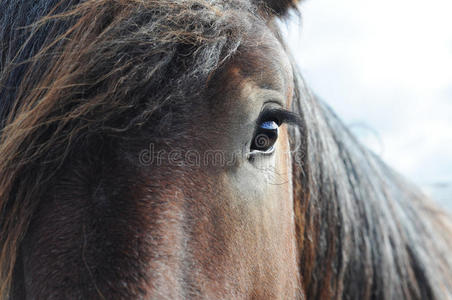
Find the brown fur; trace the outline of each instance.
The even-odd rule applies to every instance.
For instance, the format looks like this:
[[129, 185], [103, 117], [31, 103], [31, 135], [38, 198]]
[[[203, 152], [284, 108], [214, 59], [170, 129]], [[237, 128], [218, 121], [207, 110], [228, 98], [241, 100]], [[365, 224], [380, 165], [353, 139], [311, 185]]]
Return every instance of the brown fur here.
[[[25, 2], [3, 1], [0, 35], [2, 42], [0, 66], [1, 125], [0, 158], [0, 299], [33, 297], [37, 299], [187, 298], [372, 299], [445, 299], [451, 295], [451, 237], [448, 217], [430, 206], [424, 196], [356, 142], [335, 116], [304, 87], [302, 79], [284, 61], [286, 53], [272, 17], [285, 15], [296, 3], [292, 1], [131, 1], [61, 1], [57, 4], [42, 0], [33, 11]], [[245, 125], [232, 123], [230, 117], [256, 111], [246, 96], [261, 87], [282, 92], [285, 102], [304, 120], [298, 128], [290, 128], [288, 137], [283, 128], [275, 156], [277, 184], [267, 184], [258, 177], [244, 187], [232, 177], [243, 172], [243, 161], [223, 168], [189, 168], [165, 164], [145, 168], [137, 162], [138, 153], [152, 140], [161, 149], [169, 151], [176, 147], [202, 153], [218, 145], [231, 152], [234, 141], [223, 129], [236, 126], [236, 133]], [[263, 201], [240, 201], [247, 196], [255, 194]], [[290, 139], [293, 164], [286, 150]]]

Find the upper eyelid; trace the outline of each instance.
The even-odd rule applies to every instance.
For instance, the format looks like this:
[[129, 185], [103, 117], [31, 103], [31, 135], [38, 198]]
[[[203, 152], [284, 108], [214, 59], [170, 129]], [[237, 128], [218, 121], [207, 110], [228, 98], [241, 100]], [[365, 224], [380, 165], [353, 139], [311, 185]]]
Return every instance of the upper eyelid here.
[[301, 118], [296, 114], [288, 110], [281, 108], [263, 108], [260, 115], [258, 119], [258, 125], [262, 122], [268, 121], [271, 120], [278, 120], [279, 124], [280, 125], [285, 123], [300, 126], [301, 124]]
[[268, 100], [264, 102], [263, 110], [265, 109], [266, 105], [270, 104], [274, 104], [278, 105], [282, 110], [284, 107], [283, 102], [278, 99], [280, 98], [274, 98], [269, 100]]

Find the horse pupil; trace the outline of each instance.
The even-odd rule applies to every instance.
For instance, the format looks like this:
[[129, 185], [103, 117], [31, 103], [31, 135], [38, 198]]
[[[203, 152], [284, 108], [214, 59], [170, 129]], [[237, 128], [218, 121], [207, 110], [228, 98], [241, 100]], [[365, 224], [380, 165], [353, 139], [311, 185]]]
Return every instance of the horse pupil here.
[[262, 123], [254, 136], [251, 146], [251, 150], [263, 151], [267, 151], [271, 149], [275, 143], [278, 137], [278, 125], [273, 121], [268, 121]]

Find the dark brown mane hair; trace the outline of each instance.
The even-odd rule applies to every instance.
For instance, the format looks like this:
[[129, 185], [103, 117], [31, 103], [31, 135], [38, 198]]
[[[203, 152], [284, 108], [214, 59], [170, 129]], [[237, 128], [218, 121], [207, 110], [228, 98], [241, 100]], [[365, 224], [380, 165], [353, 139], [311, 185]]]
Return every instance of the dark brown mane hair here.
[[295, 189], [296, 208], [297, 234], [300, 252], [300, 264], [305, 294], [309, 299], [449, 299], [452, 292], [451, 258], [449, 253], [452, 245], [450, 216], [430, 202], [417, 187], [412, 185], [359, 143], [325, 103], [315, 98], [299, 78], [298, 100], [294, 102], [294, 110], [303, 115], [306, 124], [302, 132], [292, 132], [293, 143], [302, 146], [294, 165]]
[[[188, 1], [90, 0], [51, 0], [33, 1], [19, 0], [0, 3], [0, 155], [0, 299], [7, 299], [14, 288], [13, 277], [21, 244], [37, 207], [39, 197], [67, 160], [82, 153], [95, 153], [119, 145], [124, 138], [134, 139], [137, 129], [150, 126], [149, 117], [163, 119], [169, 106], [178, 108], [177, 113], [186, 114], [181, 104], [204, 90], [213, 74], [246, 43], [255, 23], [271, 27], [279, 35], [274, 24], [263, 17], [262, 11], [285, 15], [283, 1], [269, 1], [266, 8], [245, 0], [223, 1], [193, 0]], [[298, 241], [303, 289], [307, 298], [386, 299], [445, 299], [452, 294], [450, 224], [446, 216], [428, 203], [423, 195], [358, 143], [332, 112], [305, 87], [302, 78], [295, 72], [297, 91], [292, 108], [303, 117], [304, 126], [291, 132], [292, 145], [298, 149], [294, 159], [295, 200]]]

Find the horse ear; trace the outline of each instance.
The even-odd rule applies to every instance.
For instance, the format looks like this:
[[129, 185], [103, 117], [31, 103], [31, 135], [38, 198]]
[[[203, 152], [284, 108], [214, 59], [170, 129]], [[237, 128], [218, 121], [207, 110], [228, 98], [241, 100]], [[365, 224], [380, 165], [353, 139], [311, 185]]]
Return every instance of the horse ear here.
[[296, 6], [299, 1], [297, 0], [252, 0], [257, 3], [258, 7], [262, 9], [268, 16], [274, 16], [281, 17], [286, 15], [290, 9], [295, 9], [296, 11]]

